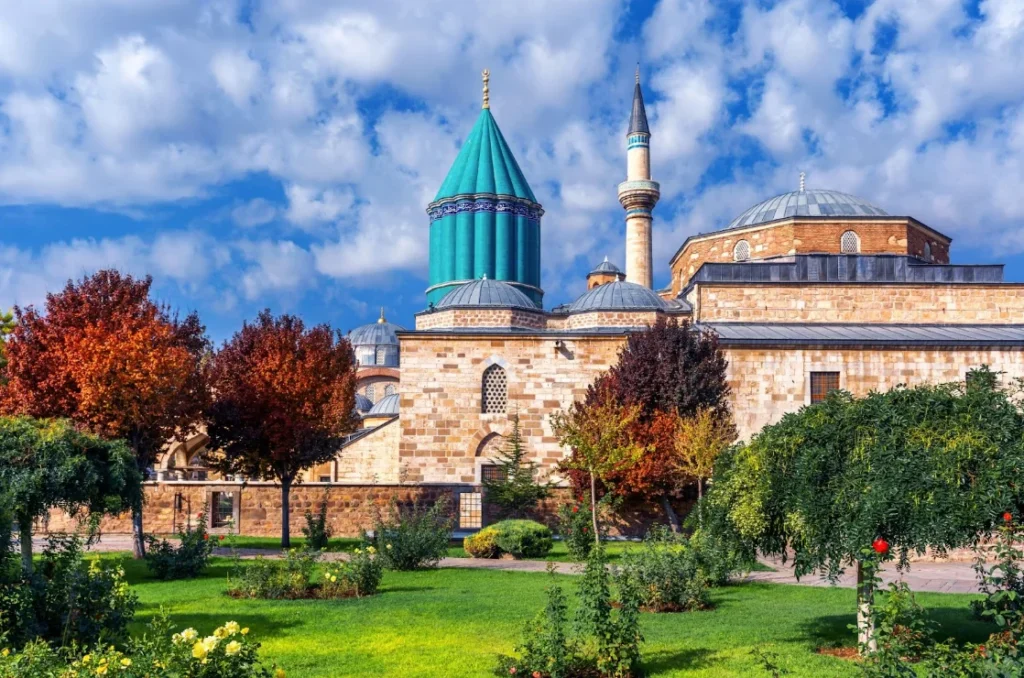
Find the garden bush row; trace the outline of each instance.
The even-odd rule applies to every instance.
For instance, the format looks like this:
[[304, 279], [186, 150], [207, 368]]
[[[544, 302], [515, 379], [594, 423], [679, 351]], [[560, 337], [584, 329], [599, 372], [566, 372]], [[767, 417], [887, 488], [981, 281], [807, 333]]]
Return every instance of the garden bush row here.
[[475, 558], [495, 558], [506, 555], [516, 558], [543, 558], [551, 551], [553, 544], [552, 531], [547, 527], [534, 521], [526, 520], [507, 520], [484, 528], [477, 533], [464, 539], [464, 548], [468, 554]]

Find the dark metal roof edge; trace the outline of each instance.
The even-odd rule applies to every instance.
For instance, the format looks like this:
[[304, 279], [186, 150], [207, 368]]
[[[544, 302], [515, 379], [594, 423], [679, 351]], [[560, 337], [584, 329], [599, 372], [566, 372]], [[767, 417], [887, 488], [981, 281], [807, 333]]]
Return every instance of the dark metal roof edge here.
[[360, 440], [368, 436], [372, 433], [381, 429], [393, 423], [399, 419], [399, 415], [390, 415], [391, 418], [380, 424], [371, 428], [364, 428], [349, 435], [342, 443], [340, 449], [343, 449]]

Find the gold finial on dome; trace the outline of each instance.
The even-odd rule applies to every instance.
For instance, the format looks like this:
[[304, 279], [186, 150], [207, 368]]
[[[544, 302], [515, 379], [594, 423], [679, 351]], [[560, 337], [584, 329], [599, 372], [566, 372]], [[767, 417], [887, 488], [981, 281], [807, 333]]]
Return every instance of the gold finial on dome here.
[[384, 324], [386, 321], [384, 313], [384, 306], [380, 307], [380, 316], [377, 322], [379, 324]]
[[489, 109], [489, 80], [490, 74], [489, 69], [484, 69], [482, 73], [483, 85], [483, 102], [482, 109]]

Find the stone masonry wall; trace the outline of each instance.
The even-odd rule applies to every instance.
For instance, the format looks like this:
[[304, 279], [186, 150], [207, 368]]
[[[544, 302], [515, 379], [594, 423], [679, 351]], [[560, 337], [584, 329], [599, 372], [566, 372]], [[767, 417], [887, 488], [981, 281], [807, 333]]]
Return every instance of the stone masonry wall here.
[[949, 242], [907, 220], [891, 220], [879, 222], [852, 221], [827, 223], [805, 222], [795, 219], [773, 225], [723, 232], [717, 236], [691, 241], [670, 266], [672, 271], [671, 296], [675, 297], [704, 262], [732, 262], [734, 245], [740, 240], [748, 240], [752, 260], [806, 253], [840, 253], [840, 239], [843, 232], [853, 230], [860, 238], [860, 254], [906, 254], [923, 257], [925, 242], [931, 242], [932, 260], [936, 263], [949, 263]]
[[1020, 322], [1024, 315], [1024, 286], [1009, 284], [918, 284], [881, 285], [851, 283], [847, 284], [764, 284], [753, 286], [726, 284], [696, 284], [697, 302], [694, 318], [704, 322], [724, 321], [739, 322], [892, 323], [956, 323], [1007, 324]]
[[[431, 313], [422, 313], [416, 316], [416, 330], [425, 330], [445, 328], [498, 328], [519, 327], [535, 329], [543, 329], [546, 324], [546, 315], [540, 311], [534, 312], [515, 309], [481, 308], [477, 309], [460, 309], [444, 310]], [[404, 368], [404, 341], [403, 343], [403, 370]]]

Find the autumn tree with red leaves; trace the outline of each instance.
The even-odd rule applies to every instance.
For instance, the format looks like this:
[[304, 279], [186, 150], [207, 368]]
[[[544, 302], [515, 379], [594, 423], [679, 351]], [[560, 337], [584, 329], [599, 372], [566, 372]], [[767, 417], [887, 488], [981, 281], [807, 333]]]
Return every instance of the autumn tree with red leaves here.
[[[688, 420], [703, 412], [716, 423], [716, 430], [731, 440], [735, 435], [728, 398], [729, 389], [725, 376], [727, 363], [719, 348], [716, 334], [698, 331], [685, 321], [659, 319], [654, 326], [631, 335], [620, 352], [617, 363], [590, 386], [582, 407], [599, 410], [612, 404], [639, 408], [629, 431], [629, 436], [646, 450], [635, 463], [604, 477], [604, 489], [623, 497], [655, 501], [660, 503], [673, 529], [680, 530], [679, 520], [671, 504], [671, 499], [680, 495], [683, 488], [697, 480], [679, 460], [681, 420]], [[588, 479], [577, 472], [570, 473], [573, 484], [581, 490]], [[571, 461], [565, 468], [573, 468]]]
[[336, 457], [343, 437], [357, 428], [353, 413], [356, 383], [354, 354], [348, 340], [325, 324], [307, 330], [300, 318], [288, 315], [276, 317], [264, 310], [253, 324], [245, 324], [214, 356], [211, 368], [211, 381], [215, 397], [209, 411], [207, 432], [210, 437], [211, 465], [224, 472], [280, 482], [282, 497], [282, 548], [290, 547], [290, 490], [303, 471]]
[[[195, 313], [181, 319], [150, 299], [151, 278], [137, 279], [114, 270], [104, 270], [76, 282], [69, 281], [62, 292], [47, 294], [44, 314], [32, 307], [15, 309], [16, 323], [7, 343], [6, 385], [0, 402], [6, 412], [46, 418], [67, 418], [88, 431], [108, 439], [123, 439], [133, 454], [140, 471], [148, 471], [168, 442], [185, 440], [197, 431], [209, 399], [205, 363], [210, 351], [204, 328]], [[134, 556], [143, 556], [144, 545], [141, 501], [133, 508]]]

